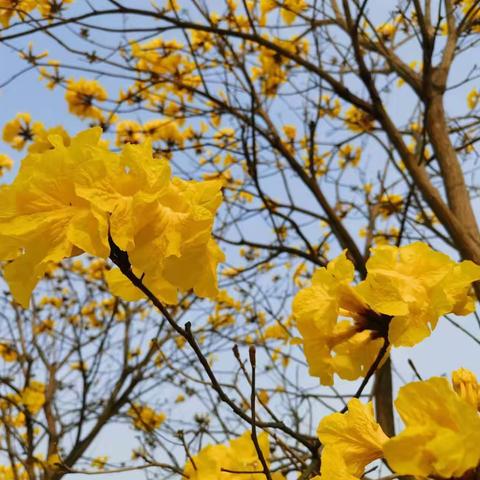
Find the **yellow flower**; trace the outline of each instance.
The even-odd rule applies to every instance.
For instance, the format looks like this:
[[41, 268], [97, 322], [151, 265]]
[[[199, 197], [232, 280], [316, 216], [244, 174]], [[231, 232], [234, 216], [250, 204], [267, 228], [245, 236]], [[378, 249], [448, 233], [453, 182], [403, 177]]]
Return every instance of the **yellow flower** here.
[[344, 458], [339, 450], [333, 447], [324, 447], [322, 451], [321, 458], [320, 475], [313, 477], [312, 480], [359, 480], [359, 478], [351, 474], [348, 466], [346, 463]]
[[105, 467], [108, 460], [108, 456], [100, 456], [93, 459], [92, 458], [91, 465], [92, 467], [100, 470], [104, 470]]
[[116, 145], [119, 146], [129, 143], [132, 144], [137, 144], [141, 143], [144, 139], [142, 131], [142, 126], [138, 123], [132, 120], [124, 120], [117, 123], [116, 128]]
[[429, 336], [441, 316], [448, 313], [454, 313], [458, 315], [465, 315], [474, 311], [474, 301], [471, 290], [471, 283], [480, 278], [480, 266], [468, 261], [457, 263], [444, 254], [434, 251], [425, 243], [417, 242], [410, 245], [398, 247], [383, 245], [372, 249], [372, 254], [367, 264], [368, 274], [366, 280], [358, 285], [358, 291], [373, 310], [392, 317], [389, 327], [389, 341], [395, 346], [413, 346]]
[[372, 116], [366, 112], [352, 105], [345, 113], [345, 122], [350, 130], [357, 132], [371, 132], [374, 128], [374, 120]]
[[40, 122], [36, 122], [32, 123], [30, 115], [27, 113], [18, 113], [14, 119], [6, 123], [3, 130], [3, 141], [9, 144], [13, 148], [17, 150], [22, 150], [28, 141], [33, 141], [38, 134], [44, 130], [43, 124]]
[[308, 9], [308, 3], [304, 0], [283, 0], [282, 7], [280, 13], [282, 18], [287, 25], [289, 25], [293, 23], [297, 17], [299, 15], [303, 12]]
[[36, 7], [44, 18], [50, 18], [59, 15], [68, 3], [72, 3], [74, 0], [62, 0], [58, 1], [46, 0], [36, 0]]
[[382, 194], [378, 200], [378, 205], [379, 211], [383, 218], [387, 218], [395, 213], [400, 213], [403, 208], [403, 197], [398, 194], [390, 194], [384, 193], [386, 194]]
[[459, 2], [462, 6], [462, 10], [464, 14], [468, 14], [469, 22], [468, 20], [469, 30], [470, 31], [477, 33], [480, 31], [480, 27], [478, 25], [478, 21], [480, 17], [480, 12], [476, 9], [477, 5], [474, 0], [460, 0]]
[[361, 158], [362, 149], [359, 147], [354, 148], [351, 144], [347, 144], [340, 147], [339, 152], [339, 167], [343, 169], [348, 166], [358, 166]]
[[151, 432], [154, 430], [159, 428], [166, 418], [165, 414], [161, 412], [157, 412], [150, 407], [145, 405], [135, 404], [130, 407], [126, 414], [132, 419], [133, 426], [137, 429], [147, 432]]
[[464, 400], [475, 408], [480, 411], [480, 385], [477, 380], [475, 374], [469, 370], [464, 368], [460, 368], [452, 373], [452, 382], [455, 392]]
[[260, 390], [258, 393], [258, 398], [261, 403], [266, 405], [267, 404], [269, 403], [270, 397], [269, 393], [265, 390]]
[[[237, 472], [243, 472], [262, 471], [262, 466], [260, 461], [254, 444], [251, 438], [251, 431], [246, 431], [243, 435], [236, 439], [230, 441], [228, 445], [209, 445], [203, 448], [197, 455], [193, 456], [193, 465], [191, 460], [188, 461], [184, 469], [184, 474], [191, 480], [201, 480], [207, 478], [211, 480], [233, 480], [238, 478], [239, 474], [227, 472], [222, 472], [222, 469], [231, 470]], [[258, 434], [258, 443], [268, 466], [270, 463], [270, 452], [268, 435], [265, 431]], [[241, 473], [242, 478], [246, 480], [260, 480], [266, 476], [261, 473], [252, 474], [246, 473]], [[273, 476], [275, 480], [279, 480], [284, 477], [279, 474]]]
[[363, 475], [365, 467], [373, 461], [382, 457], [383, 453], [382, 447], [389, 439], [375, 420], [373, 414], [373, 407], [371, 402], [366, 405], [359, 400], [355, 398], [348, 402], [348, 410], [345, 414], [337, 413], [326, 416], [320, 423], [317, 430], [317, 434], [324, 447], [322, 454], [322, 478], [326, 479], [334, 476], [329, 473], [334, 463], [333, 459], [341, 459], [340, 465], [345, 464], [348, 475], [359, 478]]
[[384, 455], [389, 465], [398, 474], [425, 477], [440, 477], [444, 478], [461, 477], [465, 472], [478, 466], [480, 461], [480, 418], [475, 408], [457, 395], [445, 378], [435, 377], [426, 381], [410, 383], [400, 389], [395, 405], [406, 427], [401, 433], [388, 441], [384, 446]]
[[16, 361], [18, 357], [18, 353], [17, 352], [13, 346], [6, 343], [0, 343], [0, 356], [2, 357], [4, 361], [8, 362], [12, 362]]
[[288, 329], [279, 323], [275, 323], [275, 324], [270, 326], [265, 329], [264, 336], [265, 339], [276, 339], [287, 340], [291, 337], [290, 336], [288, 332]]
[[[217, 293], [216, 267], [225, 257], [211, 235], [215, 213], [222, 200], [220, 181], [198, 182], [172, 178], [168, 163], [154, 158], [150, 143], [143, 145], [126, 145], [121, 154], [111, 153], [100, 140], [101, 129], [95, 128], [76, 135], [67, 147], [58, 134], [47, 137], [53, 148], [40, 153], [30, 154], [24, 159], [18, 175], [13, 183], [1, 189], [0, 198], [3, 208], [0, 214], [0, 259], [12, 261], [5, 266], [5, 277], [16, 300], [26, 307], [33, 288], [52, 263], [85, 252], [106, 259], [110, 254], [109, 235], [119, 249], [126, 252], [134, 272], [163, 301], [176, 304], [178, 290], [185, 291], [192, 290], [201, 297], [214, 297]], [[124, 296], [128, 301], [142, 298], [138, 291], [116, 268], [105, 273], [104, 260], [96, 259], [101, 262], [102, 269], [91, 273], [94, 278], [107, 278], [113, 293]]]
[[[123, 163], [108, 165], [100, 158], [96, 158], [85, 175], [85, 185], [77, 187], [84, 197], [94, 204], [102, 204], [102, 209], [108, 212], [112, 239], [119, 248], [127, 252], [135, 273], [143, 277], [144, 283], [162, 300], [168, 303], [177, 303], [177, 290], [186, 291], [192, 288], [198, 296], [213, 297], [217, 294], [216, 266], [225, 257], [211, 235], [215, 212], [222, 199], [220, 191], [221, 183], [217, 181], [204, 182], [184, 181], [177, 178], [170, 182], [170, 168], [166, 162], [160, 162], [152, 157], [151, 146], [126, 145], [122, 155]], [[131, 300], [139, 299], [139, 292], [114, 269], [105, 274], [112, 292]], [[151, 261], [152, 255], [156, 258], [156, 262]], [[131, 170], [125, 171], [126, 166]]]
[[55, 322], [52, 318], [48, 318], [44, 320], [33, 326], [33, 332], [38, 335], [39, 334], [45, 333], [50, 334], [52, 333], [55, 327]]
[[105, 101], [107, 98], [107, 92], [98, 81], [80, 78], [78, 81], [71, 79], [67, 81], [67, 87], [65, 95], [65, 98], [68, 104], [69, 112], [83, 119], [86, 118], [91, 118], [97, 120], [103, 120], [103, 113], [98, 107], [94, 105], [94, 101], [101, 102]]
[[2, 177], [5, 172], [5, 171], [10, 170], [13, 166], [13, 160], [8, 156], [4, 154], [0, 154], [0, 177]]
[[471, 283], [480, 278], [480, 267], [469, 261], [457, 263], [444, 254], [432, 250], [425, 244], [418, 242], [407, 246], [399, 247], [384, 245], [373, 248], [366, 266], [368, 274], [365, 280], [354, 286], [350, 285], [354, 276], [353, 264], [346, 258], [345, 252], [329, 263], [327, 267], [318, 269], [312, 277], [312, 285], [299, 291], [293, 300], [293, 311], [302, 340], [311, 376], [319, 376], [322, 384], [332, 385], [334, 373], [345, 379], [353, 380], [367, 373], [386, 341], [395, 346], [413, 346], [428, 336], [435, 327], [440, 316], [452, 312], [458, 315], [465, 315], [474, 311], [474, 301], [471, 291]]
[[27, 387], [24, 388], [21, 393], [21, 401], [23, 405], [27, 408], [32, 415], [36, 415], [40, 411], [43, 406], [45, 402], [45, 385], [42, 383], [34, 380], [29, 383]]
[[479, 91], [475, 88], [474, 88], [468, 93], [467, 98], [467, 105], [470, 110], [473, 110], [477, 105], [480, 99], [480, 95]]
[[60, 73], [60, 62], [57, 60], [48, 60], [49, 67], [40, 67], [39, 70], [40, 75], [39, 78], [47, 81], [46, 87], [49, 89], [54, 89], [55, 87], [63, 82], [64, 78]]
[[396, 30], [395, 26], [393, 24], [389, 23], [385, 23], [381, 25], [375, 29], [383, 41], [387, 41], [391, 40]]
[[184, 143], [184, 136], [178, 126], [178, 121], [166, 118], [164, 119], [156, 119], [145, 122], [143, 126], [143, 132], [146, 137], [150, 138], [154, 141], [164, 141], [169, 146], [175, 146], [182, 147]]
[[221, 468], [227, 468], [228, 464], [228, 447], [225, 445], [208, 445], [201, 450], [197, 455], [193, 456], [192, 461], [187, 462], [184, 471], [185, 476], [190, 480], [201, 480], [205, 479], [214, 480], [219, 480], [225, 476], [231, 474], [221, 473]]
[[[384, 342], [381, 338], [388, 327], [388, 318], [371, 310], [366, 303], [349, 284], [353, 281], [354, 267], [344, 253], [329, 263], [326, 268], [317, 269], [312, 278], [312, 285], [299, 291], [293, 301], [293, 313], [297, 321], [297, 327], [301, 334], [305, 353], [311, 375], [320, 377], [321, 384], [332, 385], [334, 372], [344, 379], [353, 380], [366, 373], [378, 354]], [[348, 317], [353, 321], [343, 320], [338, 322], [338, 316]]]
[[22, 20], [25, 18], [25, 14], [27, 14], [35, 8], [36, 4], [36, 0], [0, 0], [0, 22], [4, 28], [8, 27], [11, 19], [16, 15]]
[[321, 105], [319, 109], [319, 113], [320, 117], [327, 115], [334, 118], [339, 116], [341, 111], [341, 104], [338, 98], [335, 99], [332, 105], [332, 98], [328, 95], [324, 94], [321, 98]]

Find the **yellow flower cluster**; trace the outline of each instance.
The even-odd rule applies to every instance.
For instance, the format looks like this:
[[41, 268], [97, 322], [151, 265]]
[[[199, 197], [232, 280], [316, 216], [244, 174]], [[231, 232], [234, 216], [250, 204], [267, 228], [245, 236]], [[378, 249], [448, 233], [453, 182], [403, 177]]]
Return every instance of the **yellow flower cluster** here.
[[[40, 153], [53, 147], [47, 138], [51, 135], [60, 135], [63, 139], [65, 145], [69, 145], [70, 137], [63, 127], [59, 126], [48, 129], [47, 130], [41, 122], [32, 122], [30, 114], [26, 113], [18, 113], [15, 118], [5, 124], [3, 130], [2, 139], [13, 148], [17, 150], [22, 150], [31, 141], [28, 151], [32, 153]], [[0, 160], [0, 169], [2, 168], [2, 164]], [[3, 167], [8, 168], [8, 163]]]
[[117, 130], [116, 145], [120, 146], [128, 143], [137, 144], [144, 142], [147, 138], [153, 141], [163, 141], [169, 146], [183, 147], [184, 143], [185, 137], [179, 128], [179, 122], [166, 118], [164, 119], [154, 119], [146, 122], [142, 125], [132, 120], [126, 120], [118, 122], [116, 126]]
[[362, 150], [360, 146], [355, 148], [352, 144], [348, 143], [340, 147], [338, 154], [339, 154], [339, 167], [344, 170], [348, 166], [352, 166], [357, 167], [360, 162]]
[[166, 418], [165, 414], [161, 412], [157, 412], [150, 407], [145, 405], [135, 404], [127, 411], [127, 415], [132, 419], [133, 425], [136, 429], [147, 432], [151, 432], [156, 429], [159, 428]]
[[[243, 435], [236, 439], [230, 441], [228, 445], [209, 445], [205, 447], [187, 463], [184, 469], [184, 475], [191, 480], [200, 480], [206, 478], [213, 480], [232, 480], [239, 477], [249, 480], [260, 480], [266, 477], [261, 473], [248, 473], [251, 472], [262, 472], [262, 466], [256, 449], [251, 437], [251, 432], [246, 431]], [[270, 465], [270, 452], [268, 435], [265, 431], [258, 434], [258, 443], [268, 466]], [[272, 474], [272, 480], [281, 480], [285, 477], [278, 472]]]
[[260, 24], [265, 26], [267, 14], [276, 9], [280, 9], [280, 17], [287, 25], [291, 25], [296, 19], [300, 15], [310, 8], [308, 4], [305, 0], [260, 0], [260, 7], [261, 14], [260, 19]]
[[[402, 387], [395, 402], [396, 408], [405, 426], [404, 431], [389, 439], [374, 418], [371, 402], [366, 405], [356, 398], [352, 399], [345, 414], [335, 413], [323, 418], [316, 433], [324, 446], [321, 457], [321, 476], [315, 479], [330, 480], [341, 478], [352, 480], [361, 478], [367, 465], [376, 459], [384, 458], [392, 470], [399, 475], [410, 475], [418, 477], [447, 478], [458, 478], [478, 467], [480, 463], [480, 417], [477, 409], [479, 386], [473, 373], [465, 369], [461, 369], [453, 374], [454, 390], [446, 378], [434, 377], [425, 381], [413, 382]], [[475, 406], [471, 403], [473, 390], [477, 395]]]
[[[109, 258], [111, 251], [111, 242], [126, 256], [135, 274], [163, 301], [172, 304], [177, 303], [177, 292], [192, 290], [201, 297], [213, 297], [217, 294], [216, 269], [218, 262], [223, 261], [223, 254], [211, 236], [215, 212], [222, 200], [219, 181], [199, 182], [172, 178], [169, 163], [153, 158], [150, 144], [125, 146], [120, 154], [110, 152], [100, 140], [101, 129], [97, 127], [82, 132], [65, 145], [60, 135], [52, 135], [47, 138], [54, 147], [41, 153], [31, 153], [23, 161], [19, 172], [13, 183], [0, 189], [0, 259], [11, 261], [4, 268], [5, 277], [16, 300], [24, 306], [28, 306], [30, 295], [36, 284], [52, 263], [86, 252], [101, 258]], [[113, 293], [129, 300], [138, 299], [142, 296], [117, 269], [108, 271], [106, 276]]]
[[[138, 71], [152, 76], [154, 80], [153, 85], [151, 80], [148, 81], [148, 89], [147, 95], [151, 95], [153, 103], [158, 104], [158, 97], [155, 92], [160, 89], [164, 93], [171, 93], [182, 99], [192, 99], [192, 88], [198, 87], [201, 83], [201, 78], [198, 74], [196, 65], [194, 61], [184, 54], [184, 45], [175, 40], [167, 40], [160, 37], [141, 44], [134, 42], [131, 43], [131, 55], [138, 61], [136, 66]], [[140, 83], [144, 83], [143, 79]]]
[[480, 267], [470, 261], [455, 262], [446, 255], [435, 251], [423, 243], [418, 242], [402, 247], [383, 245], [373, 248], [366, 266], [368, 273], [365, 279], [356, 285], [350, 285], [354, 278], [354, 267], [344, 252], [325, 267], [314, 272], [311, 286], [298, 292], [293, 302], [293, 311], [301, 336], [311, 375], [320, 377], [322, 384], [331, 385], [335, 373], [344, 379], [353, 380], [366, 375], [385, 343], [397, 346], [413, 346], [429, 336], [441, 316], [450, 313], [465, 315], [474, 311], [474, 301], [471, 291], [471, 283], [480, 279]]
[[0, 465], [0, 478], [7, 480], [29, 480], [29, 473], [24, 470], [22, 470], [23, 466], [21, 463], [18, 463], [13, 465]]
[[13, 362], [17, 360], [18, 356], [18, 354], [15, 348], [11, 345], [7, 343], [0, 343], [0, 357], [6, 362]]
[[90, 118], [97, 120], [103, 120], [104, 115], [101, 109], [93, 103], [96, 102], [104, 102], [108, 96], [106, 91], [98, 81], [80, 78], [78, 81], [72, 79], [68, 80], [66, 89], [65, 98], [68, 104], [69, 112], [83, 119]]
[[374, 120], [371, 115], [364, 111], [352, 105], [345, 113], [345, 123], [349, 129], [355, 132], [371, 132], [374, 128]]
[[385, 193], [378, 197], [378, 206], [379, 212], [383, 218], [387, 218], [396, 213], [400, 213], [402, 211], [404, 202], [402, 196], [398, 194], [389, 194]]
[[479, 102], [480, 98], [480, 92], [475, 88], [474, 88], [468, 93], [467, 98], [467, 105], [470, 110], [471, 110], [475, 109]]
[[57, 1], [47, 0], [0, 0], [0, 22], [4, 28], [8, 27], [13, 17], [17, 16], [22, 20], [35, 9], [38, 9], [42, 17], [49, 19], [58, 14], [65, 8], [66, 4], [74, 2], [71, 0], [61, 0]]
[[6, 123], [3, 130], [3, 141], [10, 145], [13, 149], [19, 150], [23, 149], [26, 143], [31, 140], [43, 129], [43, 125], [39, 122], [34, 122], [32, 125], [31, 116], [27, 113], [18, 113], [13, 120]]
[[25, 406], [32, 415], [36, 415], [41, 409], [45, 403], [45, 385], [42, 383], [34, 380], [29, 383], [22, 391], [20, 395], [20, 399], [21, 403]]
[[[263, 94], [269, 97], [274, 96], [278, 93], [279, 88], [288, 80], [288, 73], [293, 63], [284, 55], [279, 55], [275, 50], [262, 46], [259, 48], [258, 63], [260, 65], [252, 67], [252, 77], [254, 80], [258, 79], [261, 84], [261, 90]], [[295, 41], [283, 40], [276, 38], [267, 38], [283, 49], [288, 51], [293, 54], [298, 55], [305, 54], [308, 50], [308, 42], [304, 39], [295, 39]]]

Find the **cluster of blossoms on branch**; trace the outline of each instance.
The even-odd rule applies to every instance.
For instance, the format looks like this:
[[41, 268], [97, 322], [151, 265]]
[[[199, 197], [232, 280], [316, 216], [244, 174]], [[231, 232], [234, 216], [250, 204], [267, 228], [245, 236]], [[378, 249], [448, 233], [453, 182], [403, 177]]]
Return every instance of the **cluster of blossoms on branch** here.
[[344, 252], [325, 267], [317, 269], [312, 278], [312, 285], [299, 291], [293, 302], [293, 311], [302, 340], [311, 375], [319, 377], [322, 384], [332, 386], [334, 373], [347, 380], [353, 380], [366, 376], [376, 358], [386, 359], [390, 345], [397, 347], [412, 347], [428, 337], [437, 324], [440, 317], [446, 314], [466, 315], [475, 311], [475, 303], [470, 284], [480, 279], [480, 266], [470, 261], [455, 262], [445, 254], [432, 250], [427, 244], [417, 242], [403, 247], [384, 245], [373, 248], [366, 266], [367, 274], [365, 279], [353, 286], [354, 266]]
[[[336, 479], [355, 480], [362, 478], [366, 467], [376, 460], [384, 459], [395, 474], [440, 478], [471, 478], [480, 462], [480, 415], [480, 387], [473, 373], [463, 368], [452, 373], [452, 386], [446, 378], [434, 377], [425, 381], [413, 382], [401, 388], [395, 403], [398, 412], [405, 426], [401, 433], [389, 439], [375, 419], [372, 403], [365, 404], [355, 397], [349, 401], [347, 412], [328, 415], [321, 420], [317, 430], [317, 435], [323, 446], [321, 456], [321, 476], [312, 477], [316, 480], [332, 480]], [[184, 475], [191, 479], [231, 479], [235, 473], [253, 479], [262, 473], [262, 463], [248, 431], [226, 445], [208, 445], [186, 463]], [[268, 467], [270, 455], [268, 434], [263, 431], [257, 441]], [[285, 478], [279, 471], [271, 475], [274, 480]]]
[[366, 466], [382, 457], [396, 474], [438, 478], [475, 478], [475, 470], [480, 464], [480, 387], [473, 373], [465, 369], [460, 369], [452, 374], [453, 385], [444, 377], [434, 377], [428, 380], [409, 383], [401, 388], [395, 403], [396, 408], [405, 426], [404, 431], [389, 439], [375, 420], [371, 403], [365, 404], [355, 398], [349, 401], [347, 413], [334, 413], [324, 418], [318, 426], [317, 433], [323, 445], [321, 460], [321, 476], [323, 480], [338, 479], [353, 480], [362, 477]]
[[[28, 306], [30, 295], [36, 284], [52, 263], [86, 252], [101, 258], [109, 258], [112, 245], [128, 255], [128, 261], [133, 271], [156, 296], [166, 303], [176, 304], [178, 291], [192, 290], [201, 297], [213, 297], [217, 294], [216, 265], [225, 258], [211, 235], [215, 212], [222, 200], [220, 181], [195, 182], [172, 178], [169, 163], [153, 157], [151, 144], [125, 146], [120, 154], [111, 152], [101, 140], [101, 129], [97, 127], [80, 133], [66, 145], [60, 135], [48, 136], [51, 148], [39, 153], [30, 153], [23, 161], [14, 182], [0, 190], [1, 211], [0, 258], [9, 262], [4, 267], [5, 277], [16, 300], [24, 306]], [[116, 268], [106, 274], [112, 292], [129, 300], [139, 299], [142, 295]]]
[[[258, 443], [257, 448], [252, 440], [250, 431], [246, 431], [239, 437], [230, 441], [227, 445], [222, 444], [212, 445], [208, 445], [188, 461], [184, 469], [184, 475], [191, 480], [218, 479], [228, 480], [240, 477], [250, 480], [262, 478], [262, 463], [259, 458], [259, 449], [264, 460], [268, 467], [270, 466], [270, 445], [268, 432], [261, 432], [258, 436]], [[285, 477], [279, 472], [275, 472], [271, 474], [272, 480], [281, 480]]]

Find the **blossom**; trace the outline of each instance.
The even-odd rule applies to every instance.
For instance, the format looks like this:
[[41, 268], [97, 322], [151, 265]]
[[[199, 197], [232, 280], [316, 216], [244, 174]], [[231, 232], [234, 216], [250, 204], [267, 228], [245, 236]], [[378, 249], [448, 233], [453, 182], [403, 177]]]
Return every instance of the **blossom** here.
[[9, 144], [13, 148], [17, 150], [22, 150], [27, 142], [34, 140], [37, 135], [44, 130], [44, 128], [41, 122], [36, 122], [32, 123], [30, 114], [26, 113], [18, 113], [13, 120], [6, 123], [3, 129], [3, 141]]
[[146, 432], [150, 432], [154, 430], [159, 428], [166, 418], [165, 414], [161, 412], [157, 412], [153, 409], [147, 405], [133, 404], [127, 412], [127, 415], [132, 419], [133, 425], [136, 429], [141, 430]]
[[141, 143], [144, 139], [142, 130], [142, 126], [137, 122], [132, 120], [124, 120], [117, 123], [116, 128], [116, 145], [119, 146], [129, 143], [132, 144], [136, 144]]
[[36, 415], [40, 410], [43, 406], [45, 402], [45, 386], [43, 383], [33, 380], [21, 391], [20, 398], [21, 403], [27, 408], [32, 415]]
[[372, 254], [367, 264], [368, 277], [358, 285], [358, 291], [374, 311], [392, 316], [388, 331], [389, 341], [395, 346], [413, 346], [429, 336], [441, 316], [450, 313], [465, 315], [474, 311], [474, 300], [471, 290], [471, 283], [480, 278], [480, 267], [470, 261], [455, 262], [446, 255], [432, 250], [427, 244], [416, 242], [407, 246], [399, 247], [384, 245], [372, 249]]
[[335, 476], [330, 473], [333, 469], [335, 463], [339, 462], [341, 470], [344, 464], [347, 476], [352, 476], [358, 478], [362, 476], [366, 466], [373, 461], [383, 457], [383, 445], [389, 440], [374, 418], [372, 402], [366, 405], [354, 397], [348, 404], [348, 410], [345, 414], [337, 413], [326, 416], [320, 423], [317, 430], [317, 434], [324, 447], [322, 454], [322, 477], [331, 478]]
[[403, 197], [398, 194], [389, 194], [385, 193], [378, 197], [378, 209], [380, 213], [383, 218], [387, 218], [395, 213], [400, 213], [403, 208]]
[[180, 122], [166, 118], [164, 119], [154, 119], [146, 122], [143, 126], [143, 132], [146, 137], [152, 139], [152, 141], [164, 141], [170, 146], [177, 146], [182, 147], [184, 143], [184, 136], [178, 126]]
[[287, 25], [291, 25], [300, 14], [309, 8], [307, 2], [304, 0], [284, 0], [282, 6], [280, 13], [283, 20]]
[[39, 74], [40, 74], [39, 78], [46, 81], [46, 87], [52, 91], [57, 85], [61, 84], [64, 78], [60, 73], [60, 62], [57, 60], [49, 60], [48, 63], [49, 67], [39, 67]]
[[480, 462], [480, 418], [475, 407], [456, 394], [446, 378], [434, 377], [426, 381], [414, 382], [401, 388], [395, 403], [396, 408], [406, 427], [401, 433], [384, 444], [384, 455], [388, 463], [395, 472], [401, 475], [412, 475], [424, 477], [441, 477], [446, 478], [459, 477], [469, 470], [478, 466]]
[[351, 144], [347, 144], [340, 147], [339, 152], [339, 167], [343, 169], [350, 165], [351, 166], [358, 166], [361, 158], [362, 149], [359, 147], [354, 148]]
[[349, 129], [355, 132], [371, 132], [374, 128], [374, 120], [372, 116], [368, 113], [352, 105], [345, 113], [345, 123]]
[[330, 116], [330, 117], [334, 118], [339, 116], [341, 112], [341, 102], [337, 97], [333, 102], [330, 96], [326, 94], [321, 96], [321, 105], [319, 108], [319, 116], [322, 117], [326, 115]]
[[70, 79], [67, 82], [67, 89], [65, 94], [65, 98], [68, 104], [69, 112], [83, 119], [86, 118], [91, 118], [96, 120], [100, 120], [103, 118], [103, 114], [99, 107], [94, 105], [94, 101], [101, 102], [105, 101], [107, 98], [107, 92], [97, 80], [88, 80], [81, 78], [77, 81]]
[[[163, 301], [176, 304], [178, 290], [185, 291], [192, 289], [200, 296], [216, 297], [217, 291], [216, 266], [225, 257], [211, 235], [215, 213], [222, 200], [219, 181], [197, 182], [172, 178], [169, 163], [153, 158], [151, 145], [126, 145], [121, 154], [111, 153], [100, 139], [101, 129], [97, 127], [83, 132], [70, 140], [67, 146], [58, 134], [47, 137], [53, 148], [39, 153], [31, 153], [23, 161], [19, 172], [12, 185], [5, 186], [0, 192], [0, 200], [3, 208], [0, 214], [0, 259], [11, 261], [5, 267], [5, 277], [16, 300], [27, 307], [33, 287], [48, 269], [51, 263], [86, 252], [101, 258], [108, 258], [110, 254], [110, 240], [127, 255], [133, 271]], [[140, 298], [139, 292], [116, 268], [106, 274], [113, 293], [125, 296], [127, 300]]]
[[[251, 432], [247, 431], [243, 435], [230, 441], [227, 445], [209, 445], [205, 447], [187, 463], [184, 469], [184, 474], [191, 480], [198, 480], [206, 478], [213, 480], [231, 480], [238, 478], [239, 474], [222, 471], [223, 469], [235, 472], [242, 472], [241, 476], [247, 480], [259, 480], [265, 477], [263, 473], [246, 473], [249, 472], [261, 472], [263, 468], [256, 449], [251, 437]], [[265, 431], [258, 434], [258, 444], [268, 466], [270, 465], [270, 452], [268, 435]], [[279, 480], [284, 479], [282, 475], [278, 473], [272, 473], [273, 480]]]
[[[211, 236], [215, 212], [222, 200], [220, 191], [221, 183], [217, 181], [204, 182], [184, 181], [176, 177], [171, 181], [169, 164], [152, 158], [151, 144], [141, 145], [125, 145], [119, 161], [107, 163], [100, 155], [92, 156], [77, 177], [77, 192], [94, 205], [102, 205], [102, 210], [108, 215], [110, 234], [115, 244], [122, 250], [127, 252], [134, 272], [143, 277], [144, 282], [159, 298], [168, 303], [176, 303], [178, 289], [185, 291], [192, 288], [199, 296], [216, 296], [216, 266], [223, 258], [223, 254]], [[115, 269], [106, 275], [113, 293], [138, 295], [136, 288], [120, 276]]]
[[[328, 415], [320, 422], [317, 432], [320, 440], [324, 446], [321, 457], [321, 479], [326, 480], [342, 479], [352, 480], [363, 476], [365, 467], [373, 461], [381, 458], [385, 459], [395, 474], [439, 478], [458, 478], [478, 467], [480, 463], [480, 417], [477, 411], [477, 406], [470, 403], [469, 398], [464, 396], [465, 390], [455, 391], [446, 378], [434, 377], [429, 380], [409, 383], [401, 388], [395, 402], [396, 408], [405, 426], [399, 434], [389, 439], [375, 420], [371, 403], [366, 405], [354, 398], [349, 403], [347, 412]], [[471, 372], [461, 369], [453, 374], [454, 387], [460, 381], [467, 381], [470, 385], [476, 380]]]
[[318, 475], [312, 478], [312, 480], [358, 480], [358, 477], [351, 474], [350, 470], [341, 453], [338, 449], [329, 447], [324, 447], [322, 451], [320, 471], [321, 475]]
[[376, 28], [376, 30], [380, 37], [383, 41], [387, 41], [391, 40], [395, 33], [396, 29], [395, 25], [391, 24], [393, 23], [384, 23], [383, 24]]
[[312, 278], [312, 285], [299, 291], [295, 297], [292, 306], [311, 375], [320, 377], [322, 384], [332, 385], [334, 373], [347, 380], [353, 380], [366, 374], [380, 354], [380, 349], [385, 348], [384, 362], [390, 344], [394, 346], [413, 346], [429, 336], [441, 316], [448, 313], [465, 315], [474, 311], [474, 301], [470, 284], [480, 278], [480, 266], [468, 261], [457, 263], [444, 254], [435, 251], [423, 243], [417, 242], [403, 247], [383, 245], [372, 248], [370, 257], [366, 265], [367, 273], [366, 279], [356, 285], [351, 285], [354, 277], [354, 267], [344, 252], [324, 268], [317, 269]]
[[0, 343], [0, 357], [2, 357], [5, 362], [13, 362], [17, 360], [18, 358], [18, 354], [15, 348], [11, 345], [7, 343]]
[[[293, 300], [293, 314], [297, 321], [297, 327], [301, 334], [305, 353], [311, 375], [320, 377], [321, 383], [325, 385], [332, 385], [334, 372], [346, 379], [353, 380], [366, 373], [378, 354], [384, 342], [381, 337], [389, 319], [370, 310], [366, 303], [349, 284], [353, 281], [354, 273], [353, 265], [344, 253], [329, 263], [326, 268], [317, 269], [312, 278], [312, 285], [299, 291]], [[337, 322], [340, 314], [344, 317], [349, 317], [352, 321], [344, 320]]]
[[35, 8], [36, 4], [36, 0], [0, 0], [0, 22], [4, 28], [8, 27], [12, 18], [16, 15], [22, 20], [27, 13], [31, 12]]
[[66, 6], [66, 4], [74, 2], [71, 0], [62, 0], [58, 1], [46, 0], [36, 0], [36, 7], [44, 18], [50, 18], [56, 15], [58, 16]]
[[467, 105], [470, 110], [472, 110], [476, 107], [478, 103], [480, 98], [480, 94], [478, 90], [479, 89], [474, 88], [468, 93], [467, 98]]

